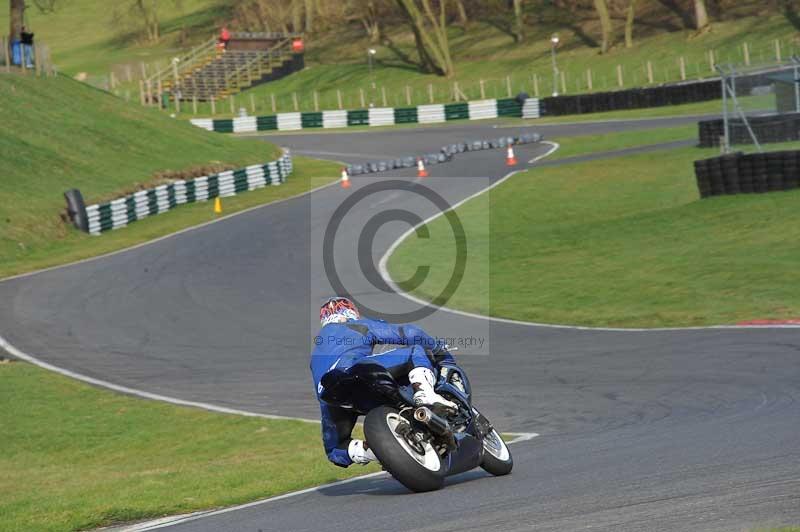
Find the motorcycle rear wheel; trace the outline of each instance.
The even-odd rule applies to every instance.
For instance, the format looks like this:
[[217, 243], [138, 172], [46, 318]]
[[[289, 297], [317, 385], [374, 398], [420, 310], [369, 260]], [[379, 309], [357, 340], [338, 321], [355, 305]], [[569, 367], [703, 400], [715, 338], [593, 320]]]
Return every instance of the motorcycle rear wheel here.
[[422, 453], [412, 447], [403, 435], [397, 433], [397, 428], [404, 424], [408, 425], [409, 421], [399, 415], [398, 410], [387, 406], [380, 406], [370, 411], [364, 420], [364, 430], [367, 444], [387, 471], [397, 480], [410, 490], [417, 492], [426, 492], [440, 489], [444, 484], [445, 466], [438, 454], [429, 443], [424, 444]]

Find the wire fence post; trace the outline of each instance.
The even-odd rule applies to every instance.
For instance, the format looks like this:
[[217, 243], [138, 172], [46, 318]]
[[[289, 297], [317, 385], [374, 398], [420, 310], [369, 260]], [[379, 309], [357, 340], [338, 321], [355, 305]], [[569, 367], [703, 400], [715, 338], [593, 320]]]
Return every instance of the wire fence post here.
[[216, 114], [216, 107], [215, 96], [212, 95], [210, 99], [211, 108], [211, 112], [212, 116], [215, 116]]
[[743, 42], [743, 50], [744, 62], [746, 66], [750, 66], [750, 55], [749, 46], [747, 42]]
[[256, 112], [256, 108], [255, 99], [253, 94], [251, 91], [250, 96], [250, 102], [251, 112], [254, 116]]
[[315, 89], [313, 92], [313, 97], [314, 111], [317, 112], [319, 111], [319, 104], [318, 93]]
[[144, 86], [144, 81], [140, 79], [139, 81], [140, 103], [141, 106], [145, 106], [146, 98]]
[[729, 128], [728, 109], [727, 96], [728, 88], [725, 73], [720, 69], [719, 69], [721, 81], [723, 108], [723, 132], [722, 153], [728, 153], [729, 149]]
[[341, 110], [343, 109], [343, 104], [341, 91], [338, 88], [336, 91], [337, 95], [337, 99], [338, 109]]
[[616, 68], [617, 74], [618, 85], [620, 88], [624, 88], [624, 84], [622, 68], [621, 64], [618, 64]]
[[507, 97], [510, 98], [512, 97], [512, 89], [511, 78], [507, 74], [506, 79]]
[[299, 111], [299, 104], [297, 94], [298, 93], [294, 92], [292, 94], [294, 109], [296, 112]]
[[434, 96], [433, 85], [429, 83], [428, 85], [429, 103], [432, 104], [434, 103]]
[[271, 108], [273, 113], [276, 113], [277, 111], [276, 98], [274, 93], [272, 93], [270, 94], [271, 100]]
[[411, 90], [410, 86], [406, 85], [405, 88], [406, 103], [408, 106], [412, 106]]
[[781, 62], [781, 47], [779, 38], [774, 40], [775, 52], [775, 57], [777, 62]]
[[365, 96], [363, 88], [359, 88], [359, 89], [361, 108], [365, 108], [366, 106]]
[[6, 73], [10, 72], [10, 59], [9, 42], [5, 36], [3, 36], [1, 41], [4, 51], [5, 67]]
[[386, 90], [385, 86], [381, 86], [382, 101], [383, 107], [388, 107], [387, 96]]
[[685, 60], [684, 56], [680, 56], [679, 61], [680, 72], [681, 80], [684, 81], [686, 80], [686, 67]]
[[793, 71], [794, 75], [794, 85], [795, 107], [795, 112], [800, 112], [800, 76], [800, 71], [798, 63], [800, 60], [796, 55], [792, 58], [794, 65]]
[[33, 46], [34, 56], [34, 62], [36, 77], [41, 76], [42, 70], [41, 66], [42, 60], [42, 56], [40, 46], [39, 44], [35, 44], [31, 46]]
[[534, 93], [535, 97], [539, 98], [539, 83], [538, 76], [535, 72], [533, 75], [533, 83]]
[[587, 83], [587, 87], [590, 92], [593, 91], [593, 84], [592, 73], [591, 68], [587, 68], [586, 77]]
[[646, 64], [647, 76], [648, 81], [649, 85], [654, 83], [653, 68], [652, 63], [649, 59]]
[[197, 115], [198, 111], [198, 103], [196, 94], [194, 94], [192, 99], [193, 107], [193, 115]]
[[562, 93], [565, 94], [567, 93], [566, 80], [565, 70], [561, 70], [560, 73], [561, 85], [562, 89]]
[[483, 79], [480, 79], [479, 82], [481, 99], [486, 99], [485, 92], [485, 83]]

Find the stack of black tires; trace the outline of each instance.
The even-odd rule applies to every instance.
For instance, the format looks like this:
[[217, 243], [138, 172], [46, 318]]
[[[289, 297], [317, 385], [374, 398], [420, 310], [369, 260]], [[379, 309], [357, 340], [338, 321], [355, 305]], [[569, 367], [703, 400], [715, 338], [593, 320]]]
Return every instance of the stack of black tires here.
[[[775, 114], [752, 117], [748, 118], [748, 122], [759, 143], [773, 143], [800, 140], [800, 113], [787, 113], [785, 114]], [[724, 123], [722, 119], [698, 121], [699, 147], [712, 147], [720, 145], [720, 139], [724, 134]], [[752, 138], [741, 118], [730, 118], [729, 123], [730, 144], [753, 144]]]
[[800, 184], [800, 151], [775, 151], [777, 152], [745, 154], [739, 152], [694, 162], [695, 172], [699, 192], [702, 199], [713, 196], [745, 193], [761, 193], [796, 189]]

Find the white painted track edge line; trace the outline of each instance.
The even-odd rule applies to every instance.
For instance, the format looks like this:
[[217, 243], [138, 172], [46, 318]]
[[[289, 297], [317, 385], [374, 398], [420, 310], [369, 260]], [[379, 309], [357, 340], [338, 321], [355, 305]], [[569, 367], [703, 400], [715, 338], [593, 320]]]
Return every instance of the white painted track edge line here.
[[[159, 529], [186, 523], [205, 518], [237, 511], [266, 504], [280, 500], [310, 493], [317, 491], [383, 475], [389, 475], [385, 472], [381, 471], [334, 482], [311, 487], [251, 502], [216, 510], [200, 511], [182, 515], [161, 518], [114, 530], [118, 532], [142, 532]], [[521, 433], [505, 432], [505, 434], [516, 436], [513, 440], [507, 442], [508, 445], [529, 441], [538, 436], [538, 433]]]
[[92, 385], [112, 390], [121, 393], [145, 399], [160, 401], [179, 406], [192, 407], [218, 413], [269, 419], [299, 421], [309, 423], [319, 424], [319, 420], [259, 413], [216, 405], [208, 403], [187, 400], [171, 397], [123, 386], [68, 370], [43, 361], [18, 349], [0, 335], [0, 348], [6, 351], [14, 357], [42, 368]]
[[[441, 306], [436, 309], [438, 310], [465, 317], [521, 326], [560, 329], [612, 332], [652, 332], [721, 330], [798, 329], [800, 325], [786, 324], [746, 325], [723, 325], [649, 328], [599, 327], [532, 322], [488, 316]], [[397, 294], [417, 304], [426, 306], [430, 303], [401, 289], [393, 280], [388, 271], [388, 260], [404, 240], [417, 231], [417, 229], [433, 221], [446, 213], [459, 207], [474, 198], [489, 191], [503, 183], [521, 170], [514, 170], [484, 189], [469, 196], [454, 204], [446, 211], [434, 214], [421, 222], [410, 228], [391, 244], [379, 261], [378, 270], [381, 277]], [[528, 164], [533, 164], [555, 152], [561, 145], [551, 141], [542, 141], [541, 144], [548, 144], [552, 147], [546, 152], [530, 160]]]

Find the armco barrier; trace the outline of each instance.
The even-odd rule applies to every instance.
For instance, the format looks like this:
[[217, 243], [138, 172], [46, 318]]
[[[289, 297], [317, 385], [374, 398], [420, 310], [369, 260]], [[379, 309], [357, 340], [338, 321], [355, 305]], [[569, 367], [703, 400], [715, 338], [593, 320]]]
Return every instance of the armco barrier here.
[[695, 161], [694, 165], [697, 184], [701, 198], [742, 193], [760, 193], [796, 189], [800, 184], [800, 150], [745, 154], [740, 152], [702, 160]]
[[[164, 212], [182, 204], [229, 196], [271, 185], [280, 185], [292, 171], [292, 160], [290, 152], [286, 151], [278, 160], [261, 165], [255, 165], [240, 169], [159, 186], [152, 189], [145, 190], [105, 203], [86, 206], [83, 213], [75, 212], [75, 201], [70, 206], [69, 214], [75, 226], [94, 235], [98, 235], [106, 231], [123, 227], [134, 221]], [[72, 197], [78, 191], [69, 191]]]
[[276, 115], [252, 117], [240, 117], [232, 119], [192, 119], [191, 123], [206, 130], [226, 133], [274, 130], [293, 130], [319, 128], [332, 128], [354, 126], [379, 126], [410, 123], [428, 124], [456, 120], [476, 120], [494, 118], [501, 116], [535, 118], [539, 117], [539, 102], [537, 98], [496, 99], [446, 104], [435, 104], [401, 108], [379, 108], [299, 113], [281, 113]]
[[[800, 113], [788, 113], [757, 116], [748, 118], [748, 122], [759, 143], [770, 143], [800, 140]], [[722, 119], [698, 121], [699, 147], [712, 147], [720, 145], [720, 139], [724, 134], [724, 123]], [[730, 144], [753, 144], [753, 140], [742, 120], [738, 118], [730, 118], [729, 123]]]

